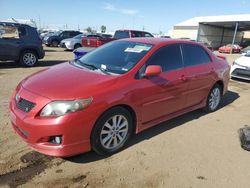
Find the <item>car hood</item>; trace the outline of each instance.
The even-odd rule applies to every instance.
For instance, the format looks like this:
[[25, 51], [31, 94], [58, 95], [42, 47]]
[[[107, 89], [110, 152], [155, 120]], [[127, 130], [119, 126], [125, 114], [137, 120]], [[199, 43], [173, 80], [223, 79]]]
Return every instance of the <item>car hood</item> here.
[[114, 85], [114, 84], [118, 78], [117, 76], [106, 75], [83, 68], [76, 67], [68, 62], [66, 62], [41, 71], [34, 74], [28, 77], [22, 81], [22, 87], [31, 92], [50, 99], [53, 100], [71, 100], [76, 99], [87, 98], [93, 96], [93, 94], [106, 88]]
[[244, 66], [250, 67], [250, 57], [243, 56], [241, 57], [234, 61], [238, 64]]

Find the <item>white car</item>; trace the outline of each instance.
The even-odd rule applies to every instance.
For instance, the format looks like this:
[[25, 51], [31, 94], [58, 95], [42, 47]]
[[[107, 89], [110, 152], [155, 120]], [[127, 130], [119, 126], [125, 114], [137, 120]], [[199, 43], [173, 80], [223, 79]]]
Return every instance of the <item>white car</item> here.
[[62, 40], [59, 45], [62, 48], [66, 48], [68, 50], [73, 50], [78, 48], [82, 46], [81, 44], [82, 40], [82, 38], [86, 36], [85, 34], [78, 34], [80, 35], [76, 35], [75, 37]]
[[231, 67], [231, 77], [234, 78], [238, 78], [248, 80], [250, 80], [250, 51], [247, 51], [247, 53], [242, 54], [242, 56], [233, 62], [232, 66]]

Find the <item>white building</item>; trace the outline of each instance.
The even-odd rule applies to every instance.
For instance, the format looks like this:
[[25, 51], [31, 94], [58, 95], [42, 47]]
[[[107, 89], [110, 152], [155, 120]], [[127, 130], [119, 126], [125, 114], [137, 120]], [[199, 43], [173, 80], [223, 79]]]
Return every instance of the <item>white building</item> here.
[[196, 17], [177, 24], [174, 26], [173, 31], [172, 38], [188, 38], [192, 40], [195, 40], [210, 43], [215, 49], [222, 45], [230, 43], [240, 44], [245, 33], [243, 32], [250, 31], [250, 14], [243, 14], [239, 15], [234, 15], [216, 16]]

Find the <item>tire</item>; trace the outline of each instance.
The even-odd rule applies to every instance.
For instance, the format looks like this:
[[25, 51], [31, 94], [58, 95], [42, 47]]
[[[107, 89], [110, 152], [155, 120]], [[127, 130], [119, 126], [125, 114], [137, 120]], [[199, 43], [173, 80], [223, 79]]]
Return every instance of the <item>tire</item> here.
[[35, 66], [38, 61], [38, 58], [35, 52], [29, 50], [25, 50], [27, 51], [22, 52], [20, 56], [19, 61], [21, 65], [27, 67], [31, 67]]
[[220, 85], [219, 84], [215, 84], [213, 88], [210, 91], [207, 98], [206, 104], [205, 111], [209, 113], [212, 112], [216, 111], [219, 107], [221, 101], [222, 95], [222, 89]]
[[74, 46], [74, 50], [82, 46], [80, 45], [82, 44], [75, 44]]
[[54, 47], [58, 47], [59, 43], [57, 40], [53, 40], [51, 43], [51, 46]]
[[[92, 131], [91, 138], [91, 145], [93, 150], [98, 154], [108, 156], [113, 154], [116, 153], [121, 150], [123, 146], [127, 143], [132, 134], [134, 125], [133, 124], [133, 119], [131, 113], [125, 109], [121, 107], [114, 107], [103, 114], [96, 123]], [[117, 125], [115, 126], [112, 125]]]

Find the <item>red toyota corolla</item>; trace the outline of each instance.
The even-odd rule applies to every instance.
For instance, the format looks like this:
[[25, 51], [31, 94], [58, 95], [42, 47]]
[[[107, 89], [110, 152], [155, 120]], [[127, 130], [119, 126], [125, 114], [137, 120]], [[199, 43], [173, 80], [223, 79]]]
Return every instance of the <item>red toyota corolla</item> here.
[[93, 150], [100, 154], [109, 155], [119, 151], [127, 142], [133, 133], [138, 133], [143, 130], [180, 115], [198, 109], [203, 108], [210, 112], [215, 111], [218, 107], [222, 96], [227, 91], [229, 78], [229, 66], [224, 59], [216, 57], [212, 52], [201, 45], [194, 42], [178, 40], [147, 38], [138, 38], [134, 39], [127, 39], [111, 42], [99, 48], [76, 60], [51, 67], [30, 76], [22, 81], [17, 87], [11, 99], [10, 105], [11, 121], [15, 131], [34, 149], [45, 154], [55, 156], [70, 156]]

